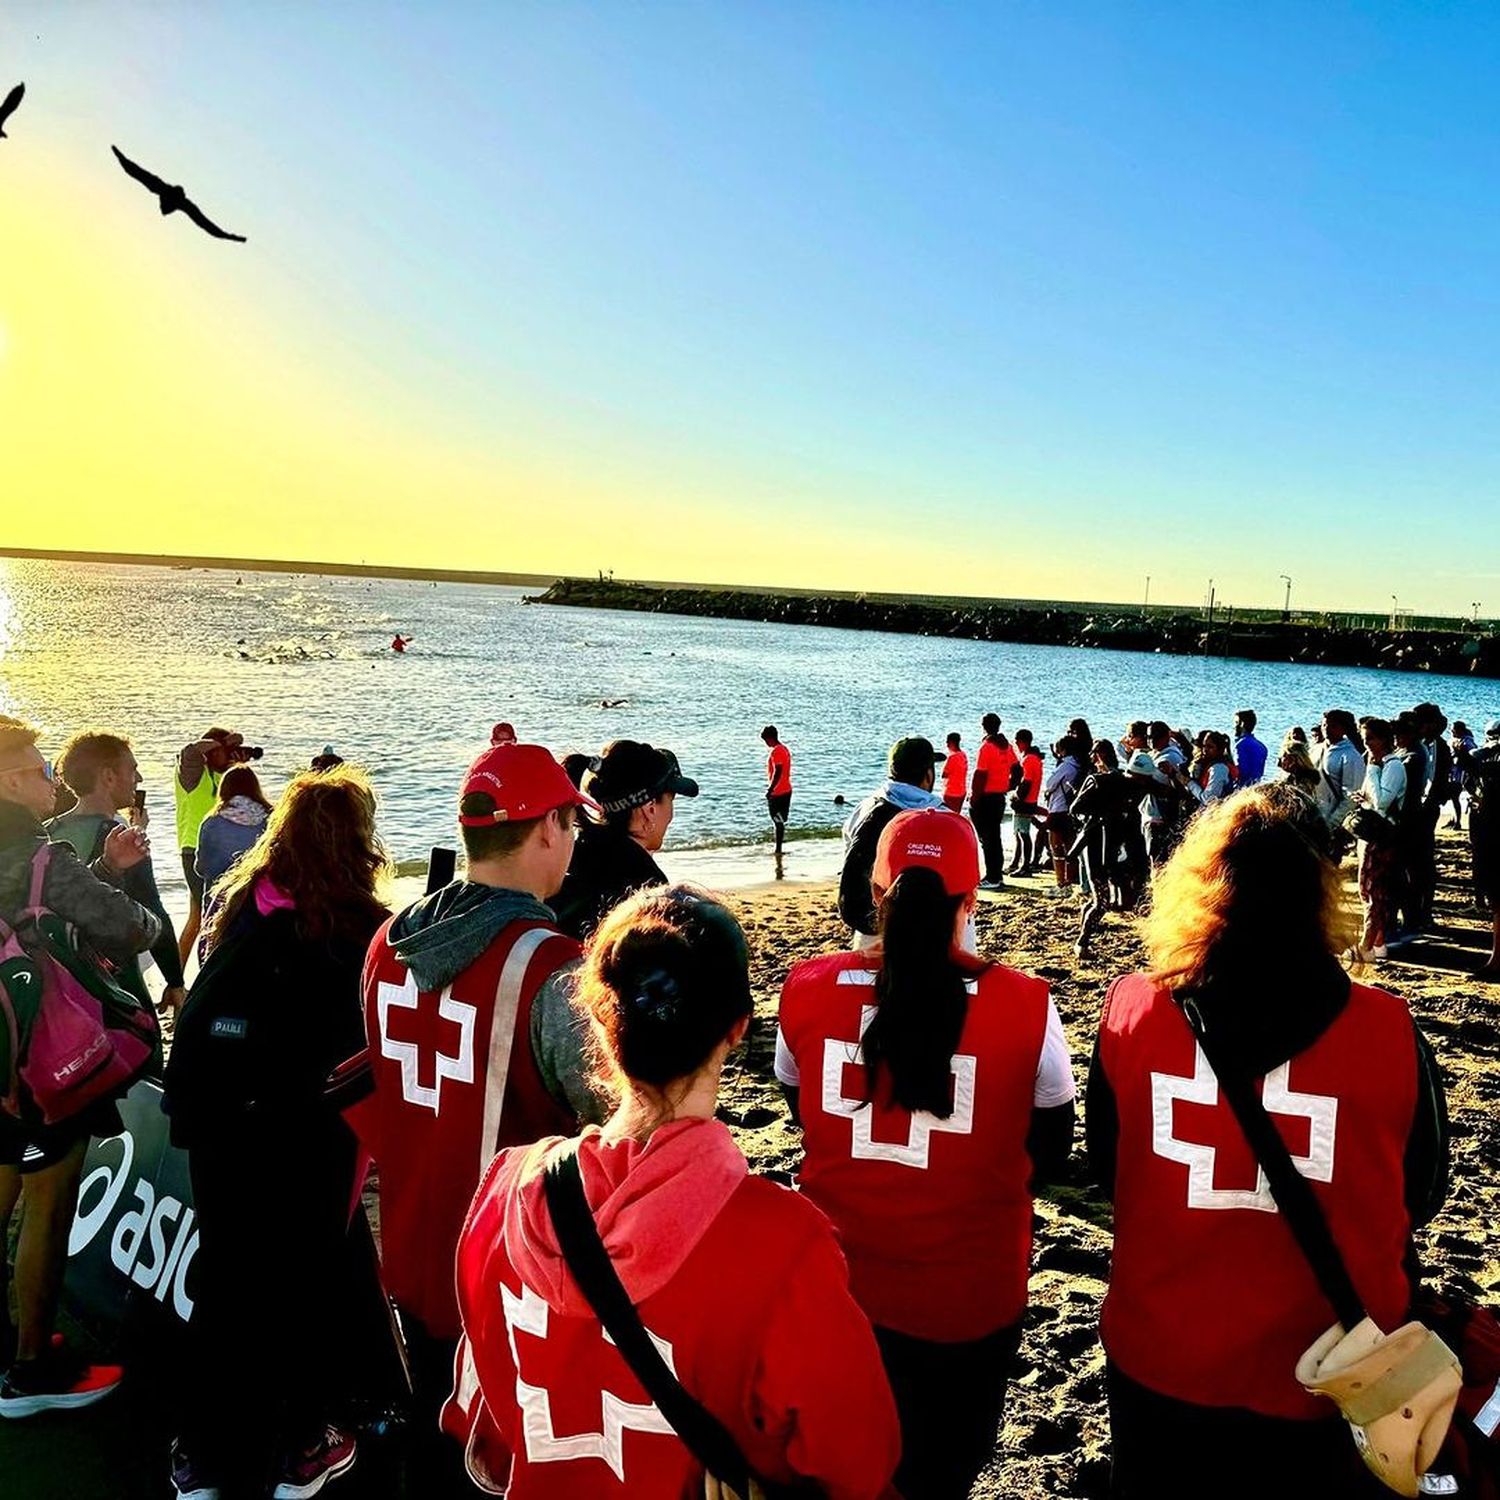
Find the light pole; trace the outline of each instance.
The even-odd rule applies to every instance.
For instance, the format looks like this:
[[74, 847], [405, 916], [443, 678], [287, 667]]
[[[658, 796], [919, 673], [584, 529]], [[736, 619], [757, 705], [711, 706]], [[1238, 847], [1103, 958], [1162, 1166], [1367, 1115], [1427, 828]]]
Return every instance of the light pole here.
[[1290, 595], [1292, 583], [1291, 577], [1287, 575], [1280, 575], [1282, 581], [1286, 584], [1286, 588], [1282, 616], [1283, 622], [1288, 622], [1290, 618]]
[[1391, 597], [1392, 607], [1390, 622], [1390, 628], [1393, 632], [1397, 627], [1397, 619], [1399, 610], [1397, 597], [1394, 593]]
[[1146, 575], [1144, 600], [1143, 605], [1143, 617], [1149, 613], [1149, 599], [1151, 579], [1151, 575]]
[[1471, 602], [1472, 616], [1472, 623], [1477, 623], [1477, 618], [1478, 610], [1481, 602], [1475, 601]]

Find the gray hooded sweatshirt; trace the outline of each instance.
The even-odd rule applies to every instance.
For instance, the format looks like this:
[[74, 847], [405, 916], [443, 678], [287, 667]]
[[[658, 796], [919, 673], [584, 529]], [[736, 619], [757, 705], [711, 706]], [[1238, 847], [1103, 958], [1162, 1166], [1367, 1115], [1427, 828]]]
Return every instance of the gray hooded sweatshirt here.
[[[516, 921], [538, 921], [557, 927], [555, 913], [530, 893], [458, 880], [419, 900], [400, 914], [390, 928], [389, 941], [421, 991], [439, 991], [475, 962], [506, 927]], [[587, 1058], [588, 1018], [572, 1004], [579, 959], [561, 967], [543, 981], [533, 1001], [529, 1029], [532, 1054], [542, 1080], [554, 1099], [585, 1123], [601, 1123], [609, 1113], [609, 1102], [595, 1091]]]

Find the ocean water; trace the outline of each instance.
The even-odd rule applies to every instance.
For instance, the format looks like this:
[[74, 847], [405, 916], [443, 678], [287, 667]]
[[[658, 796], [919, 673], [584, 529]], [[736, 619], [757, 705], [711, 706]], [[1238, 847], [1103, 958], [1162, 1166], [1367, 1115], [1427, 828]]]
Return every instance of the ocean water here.
[[[830, 629], [527, 605], [523, 588], [0, 559], [0, 709], [40, 723], [47, 754], [79, 727], [107, 728], [130, 736], [144, 771], [164, 887], [181, 883], [171, 848], [171, 770], [177, 749], [213, 723], [237, 729], [267, 752], [258, 769], [273, 792], [327, 743], [371, 770], [380, 800], [380, 829], [394, 857], [410, 872], [436, 843], [453, 843], [457, 783], [497, 720], [510, 719], [523, 739], [596, 753], [610, 738], [633, 737], [671, 748], [703, 790], [696, 800], [680, 799], [663, 862], [672, 875], [732, 886], [772, 877], [760, 727], [774, 721], [794, 753], [794, 800], [786, 876], [819, 879], [837, 868], [840, 794], [852, 804], [881, 781], [887, 747], [902, 734], [959, 731], [972, 751], [984, 711], [999, 712], [1008, 732], [1025, 725], [1049, 742], [1080, 712], [1098, 734], [1117, 735], [1130, 718], [1162, 717], [1179, 726], [1228, 728], [1236, 707], [1253, 706], [1272, 749], [1291, 723], [1311, 724], [1327, 706], [1388, 713], [1426, 698], [1475, 727], [1500, 712], [1500, 684], [1479, 679], [877, 634]], [[414, 638], [404, 657], [388, 649], [396, 630]]]

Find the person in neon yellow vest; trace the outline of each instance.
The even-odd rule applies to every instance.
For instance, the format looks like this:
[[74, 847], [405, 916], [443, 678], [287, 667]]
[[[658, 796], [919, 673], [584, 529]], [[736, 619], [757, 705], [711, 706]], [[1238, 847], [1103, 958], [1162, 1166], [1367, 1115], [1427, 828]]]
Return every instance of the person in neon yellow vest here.
[[179, 935], [179, 953], [185, 967], [198, 935], [202, 920], [203, 885], [195, 870], [199, 828], [215, 805], [219, 778], [232, 766], [259, 757], [261, 751], [244, 746], [242, 734], [215, 727], [206, 731], [201, 738], [181, 749], [174, 778], [177, 836], [190, 902], [188, 917]]

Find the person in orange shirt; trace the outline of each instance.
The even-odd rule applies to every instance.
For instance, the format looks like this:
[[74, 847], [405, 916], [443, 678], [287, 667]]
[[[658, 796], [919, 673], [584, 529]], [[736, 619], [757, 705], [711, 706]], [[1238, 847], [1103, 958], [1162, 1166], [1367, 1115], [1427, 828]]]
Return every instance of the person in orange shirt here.
[[1001, 831], [1006, 799], [1013, 782], [1012, 772], [1018, 769], [1018, 760], [1007, 739], [1000, 731], [1001, 720], [995, 713], [986, 713], [981, 722], [985, 736], [979, 751], [971, 795], [970, 813], [984, 856], [984, 877], [978, 889], [990, 891], [1002, 889], [1004, 885], [1004, 852]]
[[780, 742], [778, 728], [769, 724], [761, 731], [761, 738], [768, 748], [766, 801], [774, 829], [775, 853], [778, 859], [782, 853], [784, 835], [790, 807], [792, 790], [791, 773], [791, 755], [788, 747]]
[[956, 732], [951, 732], [946, 736], [947, 756], [942, 768], [943, 802], [951, 812], [961, 812], [967, 791], [969, 758], [961, 748], [961, 735]]
[[1033, 874], [1032, 830], [1036, 823], [1036, 814], [1042, 786], [1046, 778], [1043, 754], [1034, 744], [1034, 736], [1028, 728], [1016, 731], [1015, 746], [1019, 748], [1019, 775], [1012, 801], [1015, 848], [1009, 874]]

